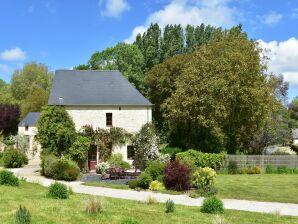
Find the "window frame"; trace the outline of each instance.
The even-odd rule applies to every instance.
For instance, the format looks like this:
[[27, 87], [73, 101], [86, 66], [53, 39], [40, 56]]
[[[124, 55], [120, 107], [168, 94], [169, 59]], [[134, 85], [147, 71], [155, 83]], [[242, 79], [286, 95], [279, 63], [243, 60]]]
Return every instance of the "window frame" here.
[[29, 131], [29, 126], [27, 124], [25, 127], [25, 131]]
[[106, 113], [106, 126], [108, 127], [112, 127], [113, 125], [113, 114], [111, 113]]
[[[129, 160], [133, 160], [135, 155], [135, 151], [132, 145], [127, 145], [127, 159]], [[131, 153], [129, 153], [129, 150], [133, 150], [132, 151], [132, 156], [129, 156]]]

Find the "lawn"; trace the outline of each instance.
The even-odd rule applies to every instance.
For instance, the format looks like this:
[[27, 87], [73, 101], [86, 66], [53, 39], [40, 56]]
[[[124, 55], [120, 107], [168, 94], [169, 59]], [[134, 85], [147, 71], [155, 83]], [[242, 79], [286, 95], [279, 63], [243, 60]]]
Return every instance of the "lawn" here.
[[218, 189], [218, 193], [219, 197], [224, 198], [242, 199], [262, 201], [283, 202], [294, 203], [298, 203], [298, 175], [284, 174], [269, 174], [247, 175], [241, 174], [243, 175], [218, 175], [216, 178], [215, 184]]
[[[217, 215], [202, 214], [197, 207], [176, 206], [176, 211], [171, 214], [164, 213], [164, 204], [158, 204], [148, 205], [144, 203], [127, 200], [114, 199], [110, 198], [103, 198], [104, 208], [104, 212], [97, 215], [89, 215], [84, 212], [85, 204], [85, 200], [90, 196], [78, 194], [71, 195], [70, 199], [64, 200], [51, 199], [46, 197], [47, 188], [35, 184], [22, 182], [20, 188], [0, 186], [0, 193], [1, 197], [0, 204], [0, 216], [1, 224], [14, 223], [14, 215], [16, 210], [20, 204], [24, 205], [30, 210], [33, 224], [44, 224], [65, 223], [69, 224], [74, 223], [105, 223], [120, 224], [122, 220], [128, 217], [132, 217], [139, 220], [142, 224], [161, 223], [187, 223], [189, 224], [194, 223], [207, 224], [212, 223]], [[227, 210], [222, 216], [226, 222], [231, 224], [236, 223], [248, 224], [255, 223], [269, 224], [288, 223], [298, 223], [298, 217], [281, 216], [272, 214], [267, 214], [244, 212]]]

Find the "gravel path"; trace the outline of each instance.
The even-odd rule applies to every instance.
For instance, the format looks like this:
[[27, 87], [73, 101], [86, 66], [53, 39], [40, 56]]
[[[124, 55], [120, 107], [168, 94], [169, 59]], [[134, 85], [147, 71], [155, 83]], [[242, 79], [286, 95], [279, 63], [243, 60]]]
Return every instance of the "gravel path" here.
[[[134, 200], [139, 201], [146, 201], [149, 195], [154, 197], [160, 202], [165, 202], [169, 199], [171, 199], [177, 204], [189, 206], [201, 206], [203, 198], [198, 198], [194, 199], [189, 197], [186, 195], [173, 195], [150, 192], [146, 192], [142, 191], [140, 192], [132, 190], [124, 190], [107, 188], [99, 187], [95, 187], [82, 185], [83, 182], [77, 181], [70, 182], [58, 181], [64, 183], [69, 186], [71, 186], [74, 192], [92, 195], [96, 195], [117, 198]], [[271, 202], [263, 202], [243, 200], [227, 199], [223, 199], [224, 205], [226, 209], [231, 209], [236, 210], [256, 212], [269, 213], [277, 213], [281, 215], [285, 215], [298, 216], [298, 204], [283, 203]], [[40, 168], [36, 166], [27, 166], [23, 168], [11, 169], [11, 171], [15, 173], [16, 176], [24, 178], [29, 182], [37, 183], [44, 186], [48, 186], [55, 181], [41, 176], [36, 171]]]

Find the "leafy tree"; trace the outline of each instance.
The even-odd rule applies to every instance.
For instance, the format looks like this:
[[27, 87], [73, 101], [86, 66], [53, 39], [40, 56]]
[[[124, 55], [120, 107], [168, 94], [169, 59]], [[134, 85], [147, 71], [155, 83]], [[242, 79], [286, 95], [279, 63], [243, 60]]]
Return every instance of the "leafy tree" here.
[[17, 102], [14, 98], [11, 93], [11, 90], [10, 85], [5, 82], [1, 79], [0, 80], [0, 104], [16, 104]]
[[79, 165], [80, 168], [83, 168], [88, 158], [88, 152], [90, 148], [91, 144], [91, 142], [90, 138], [83, 136], [78, 135], [72, 146], [71, 146], [68, 151], [68, 156], [69, 156], [71, 160], [76, 161]]
[[50, 90], [52, 78], [52, 74], [48, 71], [48, 69], [45, 65], [32, 62], [33, 63], [28, 63], [20, 70], [16, 70], [13, 74], [11, 82], [11, 89], [13, 97], [17, 100], [23, 100], [27, 98], [29, 94], [33, 93], [34, 90], [38, 89], [42, 89], [46, 91]]
[[293, 128], [297, 128], [298, 126], [298, 97], [296, 97], [296, 99], [295, 97], [289, 105], [288, 108], [288, 114], [291, 124], [289, 125]]
[[186, 51], [188, 52], [192, 52], [195, 45], [196, 44], [195, 39], [194, 31], [195, 31], [194, 27], [190, 25], [187, 25], [185, 30], [186, 34], [185, 33], [186, 37]]
[[73, 69], [76, 70], [89, 70], [90, 68], [91, 67], [87, 64], [79, 64], [79, 65], [74, 67]]
[[2, 130], [4, 135], [7, 136], [11, 134], [13, 134], [17, 132], [19, 119], [20, 114], [20, 110], [18, 105], [1, 105], [0, 103], [0, 130]]
[[75, 125], [71, 118], [67, 112], [64, 107], [58, 106], [47, 106], [42, 110], [37, 126], [38, 131], [36, 136], [38, 141], [42, 146], [43, 150], [47, 150], [53, 153], [58, 156], [61, 156], [67, 153], [68, 150], [72, 145], [76, 137]]

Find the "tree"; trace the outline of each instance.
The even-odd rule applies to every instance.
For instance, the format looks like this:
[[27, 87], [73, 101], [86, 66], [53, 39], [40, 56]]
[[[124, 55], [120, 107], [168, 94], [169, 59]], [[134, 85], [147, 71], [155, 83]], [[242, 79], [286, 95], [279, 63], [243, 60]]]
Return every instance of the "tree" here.
[[5, 82], [1, 79], [0, 80], [0, 104], [16, 104], [17, 102], [13, 97], [11, 93], [11, 90], [10, 85]]
[[[196, 148], [203, 151], [216, 152], [220, 151], [226, 148], [229, 153], [234, 153], [239, 149], [244, 150], [248, 149], [252, 136], [262, 128], [265, 123], [279, 104], [274, 95], [274, 90], [271, 84], [268, 80], [268, 76], [265, 72], [266, 68], [260, 57], [260, 50], [255, 42], [247, 39], [246, 34], [233, 31], [217, 37], [216, 41], [200, 46], [194, 53], [189, 56], [189, 59], [185, 66], [174, 79], [174, 84], [171, 96], [165, 99], [160, 106], [163, 115], [170, 129], [171, 137], [171, 143], [182, 148]], [[153, 75], [162, 80], [168, 78], [164, 76], [171, 76], [166, 69], [159, 70], [159, 73], [157, 68], [156, 72], [160, 75]], [[162, 87], [160, 87], [160, 93], [167, 92]], [[175, 64], [169, 66], [175, 67]]]
[[67, 153], [69, 148], [71, 147], [76, 137], [75, 125], [71, 118], [67, 112], [64, 107], [58, 106], [46, 106], [42, 111], [40, 117], [38, 121], [37, 128], [38, 131], [36, 137], [38, 141], [41, 145], [43, 150], [47, 150], [53, 153], [58, 156], [61, 156]]
[[91, 142], [90, 138], [83, 136], [78, 135], [72, 146], [71, 146], [68, 151], [68, 156], [69, 156], [71, 160], [76, 161], [81, 169], [83, 168], [88, 158], [88, 152], [90, 148], [91, 144]]
[[295, 97], [289, 105], [288, 108], [288, 114], [291, 124], [290, 122], [290, 127], [294, 128], [298, 128], [298, 97], [296, 97], [296, 99]]
[[186, 52], [192, 52], [196, 42], [195, 41], [195, 37], [194, 32], [195, 30], [193, 26], [189, 25], [187, 25], [185, 30], [186, 34], [185, 33], [186, 39]]
[[43, 89], [39, 88], [38, 88], [34, 90], [27, 96], [27, 97], [23, 102], [21, 106], [21, 117], [25, 117], [27, 113], [32, 112], [37, 112], [41, 111], [42, 107], [47, 105], [48, 101], [49, 93]]
[[20, 114], [20, 110], [18, 105], [6, 105], [0, 104], [0, 131], [2, 130], [4, 135], [6, 136], [16, 133], [18, 129], [18, 125]]
[[47, 67], [45, 65], [32, 62], [33, 63], [28, 63], [20, 70], [16, 70], [13, 74], [11, 81], [11, 89], [13, 97], [17, 100], [22, 100], [27, 99], [28, 95], [32, 94], [34, 90], [39, 89], [43, 89], [43, 90], [48, 92], [50, 90], [52, 78], [52, 73], [49, 72]]

